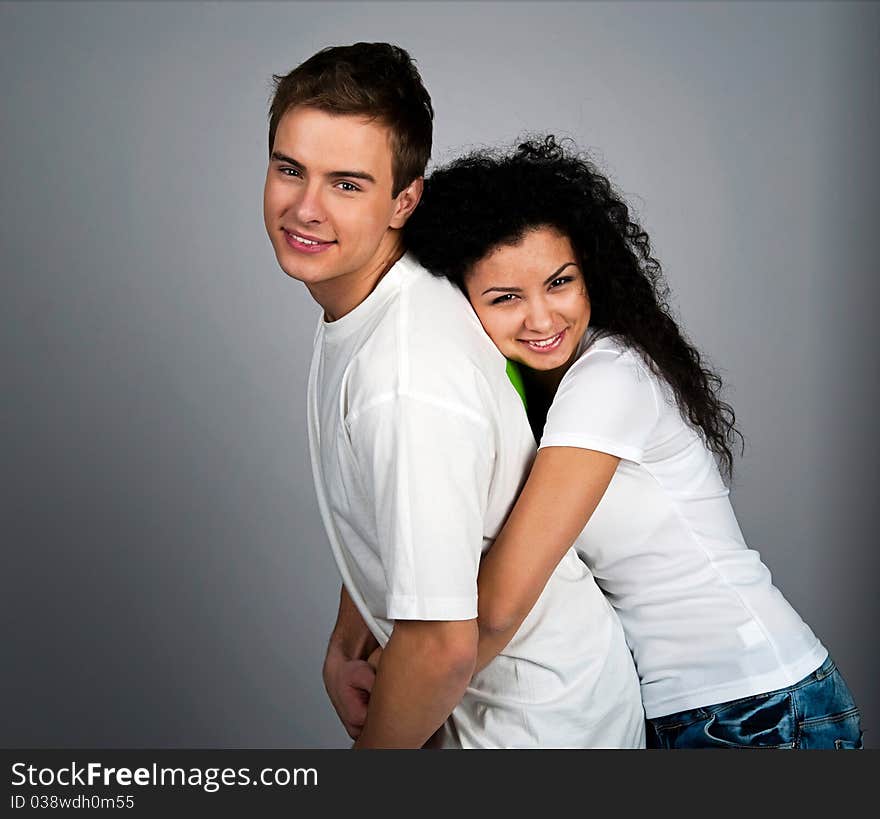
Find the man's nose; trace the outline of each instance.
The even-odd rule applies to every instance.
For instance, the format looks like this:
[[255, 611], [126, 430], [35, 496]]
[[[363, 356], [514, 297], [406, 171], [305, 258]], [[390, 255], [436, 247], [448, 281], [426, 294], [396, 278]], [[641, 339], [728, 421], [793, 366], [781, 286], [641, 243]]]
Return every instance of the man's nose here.
[[302, 187], [299, 198], [295, 205], [295, 211], [297, 217], [301, 223], [319, 223], [324, 221], [325, 216], [321, 190], [318, 186], [309, 184]]

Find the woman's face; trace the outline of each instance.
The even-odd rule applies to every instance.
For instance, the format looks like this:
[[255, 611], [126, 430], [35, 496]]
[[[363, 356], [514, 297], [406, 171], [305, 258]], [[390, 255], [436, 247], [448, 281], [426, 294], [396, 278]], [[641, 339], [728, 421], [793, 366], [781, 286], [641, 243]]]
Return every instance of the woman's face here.
[[589, 323], [590, 303], [583, 276], [569, 239], [551, 227], [539, 227], [528, 232], [518, 244], [500, 246], [474, 265], [465, 281], [467, 295], [487, 334], [506, 357], [536, 370], [548, 371], [570, 364]]

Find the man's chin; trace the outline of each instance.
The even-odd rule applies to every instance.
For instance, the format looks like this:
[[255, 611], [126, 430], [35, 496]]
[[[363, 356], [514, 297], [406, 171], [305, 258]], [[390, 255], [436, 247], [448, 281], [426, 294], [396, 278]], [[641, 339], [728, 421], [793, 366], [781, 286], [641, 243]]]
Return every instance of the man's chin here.
[[321, 272], [317, 265], [311, 265], [300, 260], [293, 261], [286, 257], [278, 260], [280, 268], [288, 277], [305, 284], [316, 282], [321, 279]]
[[308, 278], [300, 271], [294, 270], [288, 267], [282, 266], [281, 268], [283, 273], [288, 277], [302, 283], [308, 283]]

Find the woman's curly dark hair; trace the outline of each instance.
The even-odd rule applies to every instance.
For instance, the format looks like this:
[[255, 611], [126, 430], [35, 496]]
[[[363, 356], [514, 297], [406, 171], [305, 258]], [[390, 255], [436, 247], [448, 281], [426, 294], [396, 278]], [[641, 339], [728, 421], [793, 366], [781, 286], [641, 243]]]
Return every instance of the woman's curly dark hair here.
[[670, 295], [658, 261], [652, 257], [648, 235], [631, 217], [627, 205], [587, 158], [557, 141], [553, 135], [527, 140], [510, 152], [485, 149], [468, 154], [433, 172], [425, 183], [423, 198], [405, 227], [405, 245], [427, 269], [454, 282], [465, 292], [464, 281], [470, 268], [498, 246], [517, 243], [529, 229], [545, 226], [554, 228], [571, 240], [583, 273], [591, 304], [591, 325], [602, 335], [614, 335], [638, 350], [649, 367], [669, 383], [684, 417], [700, 430], [709, 449], [718, 457], [722, 473], [729, 479], [734, 471], [732, 446], [739, 437], [733, 409], [719, 397], [722, 382], [683, 335], [672, 316], [667, 300]]

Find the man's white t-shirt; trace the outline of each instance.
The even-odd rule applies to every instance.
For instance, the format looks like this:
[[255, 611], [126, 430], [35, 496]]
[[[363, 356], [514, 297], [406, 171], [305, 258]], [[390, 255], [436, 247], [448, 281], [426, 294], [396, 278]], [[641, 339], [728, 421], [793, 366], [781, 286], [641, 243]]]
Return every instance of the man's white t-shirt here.
[[667, 383], [654, 374], [637, 352], [608, 337], [597, 339], [587, 331], [580, 356], [565, 375], [549, 411], [540, 446], [571, 446], [606, 452], [622, 459], [607, 491], [575, 545], [619, 615], [640, 676], [643, 702], [649, 718], [763, 693], [794, 684], [821, 665], [828, 653], [771, 581], [769, 570], [745, 543], [714, 459], [696, 430], [683, 420]]
[[[481, 553], [490, 546], [511, 508], [534, 455], [535, 446], [520, 399], [506, 376], [505, 360], [488, 339], [464, 296], [448, 281], [433, 277], [406, 254], [392, 267], [364, 302], [339, 320], [319, 324], [309, 382], [309, 428], [313, 472], [323, 519], [345, 586], [377, 640], [384, 646], [396, 620], [465, 620], [477, 618], [477, 577]], [[445, 747], [644, 747], [644, 717], [636, 672], [618, 619], [573, 548], [562, 560], [537, 603], [507, 648], [476, 677], [441, 732]]]

